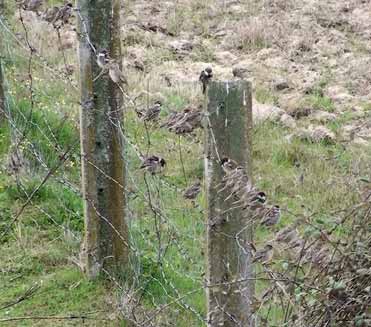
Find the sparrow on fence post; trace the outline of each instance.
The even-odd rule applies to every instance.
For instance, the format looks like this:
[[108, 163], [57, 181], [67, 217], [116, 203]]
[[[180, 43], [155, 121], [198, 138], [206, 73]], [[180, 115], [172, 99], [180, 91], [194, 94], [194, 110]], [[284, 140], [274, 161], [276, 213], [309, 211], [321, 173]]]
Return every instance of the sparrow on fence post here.
[[110, 77], [113, 82], [119, 85], [123, 84], [127, 85], [127, 80], [123, 73], [120, 69], [119, 64], [114, 60], [109, 60], [108, 67], [108, 72]]
[[212, 69], [211, 67], [208, 67], [201, 71], [199, 78], [200, 83], [201, 81], [202, 89], [202, 93], [205, 94], [206, 92], [207, 85], [213, 76]]
[[108, 64], [110, 59], [109, 58], [108, 52], [107, 50], [103, 48], [104, 49], [99, 50], [96, 56], [96, 61], [98, 66], [102, 69], [103, 69], [107, 68], [107, 64]]

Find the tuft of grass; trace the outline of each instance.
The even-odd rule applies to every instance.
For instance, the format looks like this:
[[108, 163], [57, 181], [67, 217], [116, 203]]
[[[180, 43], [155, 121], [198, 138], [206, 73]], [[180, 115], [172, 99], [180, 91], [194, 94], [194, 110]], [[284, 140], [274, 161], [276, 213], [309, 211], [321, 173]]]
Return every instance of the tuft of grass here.
[[320, 93], [316, 93], [310, 95], [305, 98], [304, 104], [318, 110], [322, 110], [330, 112], [334, 112], [335, 110], [335, 106], [331, 98]]
[[278, 103], [278, 96], [271, 91], [271, 90], [264, 88], [260, 86], [256, 86], [254, 91], [254, 95], [257, 101], [261, 103], [265, 103], [277, 105]]

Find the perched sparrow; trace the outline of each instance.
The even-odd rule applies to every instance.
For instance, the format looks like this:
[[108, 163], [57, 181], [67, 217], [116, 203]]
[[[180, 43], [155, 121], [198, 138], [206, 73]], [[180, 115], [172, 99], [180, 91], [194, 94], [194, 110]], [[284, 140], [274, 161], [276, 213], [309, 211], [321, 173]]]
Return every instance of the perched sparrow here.
[[138, 118], [141, 119], [142, 119], [146, 112], [146, 111], [145, 109], [135, 108], [135, 112], [136, 112]]
[[226, 174], [230, 173], [238, 168], [242, 168], [239, 166], [238, 166], [237, 162], [233, 160], [226, 157], [221, 159], [221, 166], [223, 170]]
[[248, 206], [252, 211], [259, 211], [264, 209], [264, 205], [266, 202], [266, 196], [265, 192], [259, 191], [252, 198]]
[[102, 49], [97, 53], [96, 60], [96, 61], [99, 67], [103, 69], [106, 68], [108, 63], [109, 63], [109, 59], [108, 52], [106, 49]]
[[50, 23], [54, 21], [59, 11], [59, 8], [57, 6], [53, 6], [55, 7], [49, 8], [44, 12], [43, 17], [44, 20]]
[[289, 226], [280, 231], [277, 235], [275, 239], [278, 242], [282, 242], [289, 243], [295, 239], [299, 238], [298, 237], [298, 233], [296, 229], [292, 227]]
[[158, 118], [161, 111], [162, 104], [161, 101], [156, 101], [154, 105], [154, 106], [151, 107], [143, 114], [142, 119], [144, 121], [152, 121], [157, 119]]
[[43, 3], [43, 0], [27, 0], [23, 2], [23, 9], [26, 10], [36, 12], [38, 15], [38, 12]]
[[142, 169], [144, 169], [149, 172], [153, 175], [162, 171], [163, 167], [166, 165], [166, 161], [162, 158], [155, 155], [153, 155], [144, 159], [141, 166], [139, 167]]
[[61, 25], [63, 25], [67, 24], [69, 20], [72, 15], [73, 6], [72, 3], [68, 3], [66, 4], [60, 8], [59, 9], [52, 23], [56, 27], [57, 27], [56, 24], [59, 20], [61, 23]]
[[273, 256], [273, 246], [270, 244], [266, 244], [263, 249], [259, 250], [255, 253], [254, 258], [252, 262], [260, 261], [263, 264], [267, 263], [272, 260]]
[[256, 195], [252, 200], [252, 201], [257, 203], [264, 204], [266, 201], [266, 196], [265, 192], [259, 191]]
[[289, 248], [291, 249], [295, 248], [299, 248], [301, 249], [305, 245], [305, 241], [299, 237], [295, 237], [297, 238], [293, 238], [289, 243]]
[[201, 81], [202, 87], [202, 93], [205, 94], [207, 85], [209, 81], [210, 81], [213, 76], [212, 70], [211, 67], [208, 67], [201, 71], [199, 78], [200, 83]]
[[200, 192], [201, 190], [201, 183], [199, 182], [197, 182], [185, 190], [183, 194], [184, 198], [192, 200], [195, 199]]
[[274, 206], [268, 210], [262, 219], [260, 223], [262, 224], [260, 225], [271, 226], [277, 224], [280, 218], [280, 207], [277, 205]]
[[119, 65], [116, 61], [112, 60], [110, 60], [108, 64], [109, 75], [112, 81], [117, 84], [121, 85], [122, 84], [127, 84], [127, 82], [126, 78], [120, 69]]
[[169, 115], [167, 121], [160, 126], [163, 127], [167, 127], [169, 131], [174, 132], [177, 134], [181, 134], [190, 133], [197, 128], [202, 127], [201, 123], [202, 119], [202, 112], [199, 110], [190, 108], [186, 108], [181, 112], [174, 112]]
[[174, 129], [176, 134], [181, 134], [188, 133], [192, 132], [195, 128], [202, 127], [201, 123], [202, 119], [202, 112], [199, 110], [193, 110], [189, 108], [186, 108], [183, 112], [184, 114], [182, 118], [175, 124]]
[[246, 68], [239, 67], [235, 67], [232, 69], [232, 73], [235, 78], [239, 78], [242, 79], [247, 75], [248, 71]]
[[194, 129], [192, 125], [187, 122], [184, 122], [184, 123], [177, 125], [174, 130], [176, 134], [186, 134], [191, 133]]
[[184, 113], [182, 112], [171, 112], [168, 116], [166, 121], [159, 126], [161, 127], [165, 127], [169, 129], [169, 130], [173, 129], [180, 120], [184, 117]]

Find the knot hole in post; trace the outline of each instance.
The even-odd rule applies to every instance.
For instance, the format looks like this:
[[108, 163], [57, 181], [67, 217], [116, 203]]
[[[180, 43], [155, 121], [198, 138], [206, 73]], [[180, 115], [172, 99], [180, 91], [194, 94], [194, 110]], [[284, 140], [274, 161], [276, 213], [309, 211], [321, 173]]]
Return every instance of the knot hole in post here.
[[216, 111], [217, 115], [219, 115], [219, 113], [224, 111], [225, 109], [225, 103], [224, 101], [220, 101], [217, 106]]

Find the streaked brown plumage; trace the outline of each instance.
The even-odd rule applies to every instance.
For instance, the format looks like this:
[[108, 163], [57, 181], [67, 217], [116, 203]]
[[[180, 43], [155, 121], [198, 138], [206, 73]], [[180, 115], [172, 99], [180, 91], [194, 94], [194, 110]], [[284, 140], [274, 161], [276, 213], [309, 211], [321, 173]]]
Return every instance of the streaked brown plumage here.
[[297, 230], [293, 227], [289, 226], [281, 230], [276, 236], [275, 240], [278, 242], [290, 243], [293, 240], [298, 238], [298, 234]]
[[193, 200], [194, 199], [197, 197], [201, 190], [201, 184], [200, 182], [196, 182], [196, 183], [192, 185], [188, 188], [185, 190], [183, 194], [184, 198]]
[[38, 12], [41, 7], [43, 3], [43, 0], [28, 0], [24, 1], [23, 1], [22, 5], [24, 10], [32, 11], [37, 13], [38, 15]]
[[62, 26], [63, 25], [68, 24], [69, 20], [70, 19], [72, 15], [73, 7], [72, 3], [68, 3], [61, 7], [60, 7], [53, 21], [53, 25], [58, 28], [57, 23], [58, 22], [60, 22]]
[[179, 112], [171, 112], [167, 119], [160, 127], [166, 127], [169, 131], [174, 132], [177, 134], [185, 134], [193, 132], [197, 128], [202, 127], [201, 123], [202, 119], [202, 114], [201, 110], [195, 109], [190, 107], [186, 107], [183, 111]]
[[237, 162], [229, 158], [225, 157], [221, 159], [221, 166], [223, 170], [226, 174], [228, 174], [238, 169], [244, 169], [240, 166], [239, 166]]
[[59, 8], [56, 6], [54, 6], [54, 7], [46, 9], [46, 11], [44, 13], [42, 18], [46, 21], [50, 23], [54, 21], [59, 11]]
[[166, 161], [162, 158], [158, 156], [154, 155], [152, 155], [142, 160], [142, 165], [139, 167], [149, 172], [153, 175], [162, 171], [162, 170], [166, 164]]
[[109, 60], [108, 64], [108, 68], [109, 76], [113, 82], [120, 85], [123, 84], [127, 85], [127, 80], [125, 76], [122, 71], [121, 71], [118, 63], [114, 60]]
[[276, 225], [278, 222], [280, 218], [280, 207], [277, 205], [275, 205], [267, 210], [265, 214], [262, 218], [260, 223], [262, 224], [260, 225], [271, 226]]
[[147, 109], [144, 113], [141, 118], [144, 121], [152, 121], [157, 120], [160, 114], [162, 108], [162, 104], [161, 101], [156, 101], [153, 106]]
[[270, 244], [266, 244], [263, 249], [259, 250], [255, 253], [254, 258], [252, 262], [256, 262], [258, 261], [262, 263], [263, 264], [269, 263], [272, 260], [273, 256], [273, 246]]

